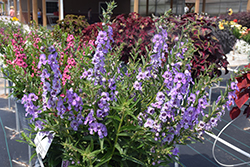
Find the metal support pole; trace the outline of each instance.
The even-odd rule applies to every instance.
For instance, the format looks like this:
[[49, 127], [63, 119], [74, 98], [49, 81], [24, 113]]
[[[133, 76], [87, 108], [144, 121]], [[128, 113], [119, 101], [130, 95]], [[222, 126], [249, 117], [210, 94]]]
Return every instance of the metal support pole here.
[[220, 13], [221, 11], [221, 0], [220, 0], [219, 5], [219, 14], [222, 14]]
[[138, 0], [138, 14], [140, 14], [140, 0]]
[[155, 16], [157, 12], [157, 0], [155, 0]]
[[[179, 165], [176, 161], [174, 164], [174, 167], [179, 167]], [[175, 147], [179, 149], [179, 145], [175, 145], [177, 146]], [[177, 162], [179, 159], [177, 156], [176, 158]]]
[[28, 147], [28, 156], [30, 161], [29, 162], [29, 167], [32, 167], [32, 163], [30, 159], [31, 157], [31, 148], [29, 144]]
[[[8, 88], [8, 107], [10, 110], [10, 97], [11, 99], [10, 94], [10, 89], [12, 88]], [[10, 85], [9, 84], [9, 86], [10, 86]]]
[[185, 0], [183, 0], [182, 3], [182, 14], [184, 14], [185, 2]]
[[178, 0], [176, 0], [176, 14], [178, 14]]
[[241, 12], [242, 8], [242, 0], [240, 0], [239, 3], [240, 3], [239, 6], [239, 12]]
[[4, 79], [4, 94], [6, 97], [6, 79]]
[[20, 126], [19, 117], [18, 108], [17, 110], [18, 106], [17, 108], [17, 103], [15, 103], [15, 109], [16, 123], [16, 131], [19, 132], [20, 132]]

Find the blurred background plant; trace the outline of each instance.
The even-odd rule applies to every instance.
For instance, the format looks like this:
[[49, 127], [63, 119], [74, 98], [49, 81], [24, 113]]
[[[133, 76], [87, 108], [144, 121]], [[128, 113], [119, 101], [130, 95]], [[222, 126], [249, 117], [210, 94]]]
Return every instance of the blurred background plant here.
[[55, 39], [61, 38], [62, 33], [72, 34], [72, 35], [76, 36], [80, 35], [83, 29], [89, 26], [89, 25], [86, 18], [85, 20], [85, 16], [80, 16], [74, 15], [70, 14], [72, 15], [66, 15], [64, 19], [62, 20], [58, 20], [57, 23], [53, 28], [52, 32]]

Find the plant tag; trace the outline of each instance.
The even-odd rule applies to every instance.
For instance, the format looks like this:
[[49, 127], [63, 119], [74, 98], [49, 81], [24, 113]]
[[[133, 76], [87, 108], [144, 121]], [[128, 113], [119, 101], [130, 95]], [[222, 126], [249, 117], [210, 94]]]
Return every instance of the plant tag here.
[[45, 135], [40, 132], [38, 132], [34, 140], [34, 142], [36, 146], [36, 150], [37, 154], [40, 154], [42, 158], [43, 159], [44, 159], [48, 151], [53, 139], [54, 135], [55, 134], [51, 131], [50, 133], [52, 133], [52, 138], [50, 142], [50, 139], [46, 136], [45, 138]]

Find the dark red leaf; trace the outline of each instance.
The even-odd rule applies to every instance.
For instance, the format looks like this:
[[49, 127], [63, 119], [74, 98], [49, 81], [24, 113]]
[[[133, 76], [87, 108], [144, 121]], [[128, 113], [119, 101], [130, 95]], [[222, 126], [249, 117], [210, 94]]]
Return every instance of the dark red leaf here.
[[246, 88], [247, 84], [247, 79], [246, 78], [244, 79], [240, 82], [239, 81], [237, 85], [240, 90], [244, 88]]
[[235, 99], [235, 101], [236, 105], [240, 108], [246, 103], [249, 97], [249, 93], [248, 93], [244, 91], [244, 92], [239, 94], [237, 99]]
[[231, 111], [230, 112], [230, 116], [232, 120], [239, 116], [239, 115], [241, 111], [238, 107], [233, 107]]
[[248, 73], [247, 76], [248, 80], [250, 80], [250, 73]]

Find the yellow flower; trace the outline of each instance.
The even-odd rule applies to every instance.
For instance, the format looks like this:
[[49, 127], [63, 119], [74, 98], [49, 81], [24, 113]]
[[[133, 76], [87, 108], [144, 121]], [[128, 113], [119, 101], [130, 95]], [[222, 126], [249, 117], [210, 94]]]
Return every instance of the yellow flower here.
[[224, 28], [223, 24], [219, 24], [219, 29], [222, 29], [220, 30], [224, 29]]
[[19, 21], [19, 19], [15, 17], [14, 18], [13, 16], [12, 21]]
[[233, 10], [231, 8], [228, 10], [228, 14], [231, 16], [233, 14]]
[[245, 31], [247, 30], [247, 27], [242, 27], [242, 30]]

